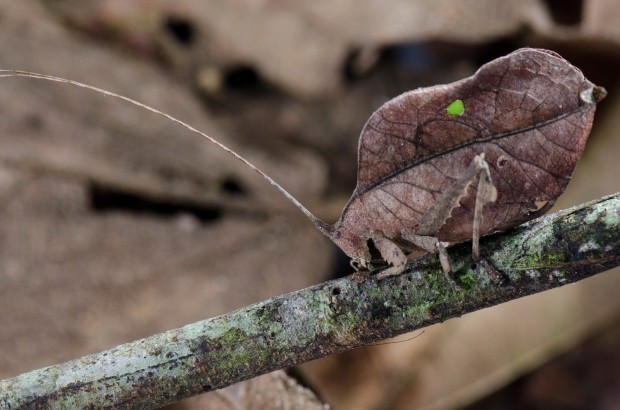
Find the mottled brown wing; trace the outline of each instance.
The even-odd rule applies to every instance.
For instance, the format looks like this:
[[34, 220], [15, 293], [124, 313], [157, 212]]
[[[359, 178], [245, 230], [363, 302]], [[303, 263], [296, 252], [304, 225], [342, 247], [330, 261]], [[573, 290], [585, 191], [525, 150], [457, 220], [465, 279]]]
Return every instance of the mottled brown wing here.
[[[477, 154], [484, 153], [491, 170], [492, 179], [498, 191], [497, 201], [485, 207], [480, 234], [501, 230], [533, 216], [532, 211], [545, 202], [552, 203], [563, 191], [583, 150], [590, 131], [596, 104], [604, 94], [603, 90], [589, 82], [578, 69], [555, 53], [536, 49], [521, 49], [481, 67], [472, 77], [450, 84], [415, 90], [403, 94], [386, 103], [371, 116], [363, 130], [359, 142], [357, 187], [336, 226], [367, 239], [374, 230], [390, 238], [398, 237], [402, 229], [413, 229], [441, 192], [447, 189], [463, 172]], [[470, 240], [473, 220], [474, 188], [469, 191], [436, 236], [445, 241], [457, 242]], [[448, 113], [447, 107], [457, 99], [463, 100], [464, 113]]]

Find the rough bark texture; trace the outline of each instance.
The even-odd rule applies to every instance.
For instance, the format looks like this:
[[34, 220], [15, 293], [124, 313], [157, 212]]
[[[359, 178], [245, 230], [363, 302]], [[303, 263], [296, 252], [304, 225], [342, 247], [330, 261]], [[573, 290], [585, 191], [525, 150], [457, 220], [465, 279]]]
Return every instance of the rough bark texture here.
[[451, 249], [456, 270], [455, 279], [460, 286], [455, 289], [444, 277], [434, 254], [411, 263], [402, 275], [379, 281], [359, 275], [342, 278], [268, 300], [224, 315], [189, 325], [69, 362], [37, 370], [0, 382], [0, 408], [76, 408], [81, 407], [154, 408], [203, 392], [216, 389], [274, 370], [377, 341], [489, 306], [577, 281], [620, 264], [620, 193], [587, 204], [538, 219], [517, 227], [509, 233], [485, 238], [482, 250], [483, 262], [473, 267], [466, 244]]

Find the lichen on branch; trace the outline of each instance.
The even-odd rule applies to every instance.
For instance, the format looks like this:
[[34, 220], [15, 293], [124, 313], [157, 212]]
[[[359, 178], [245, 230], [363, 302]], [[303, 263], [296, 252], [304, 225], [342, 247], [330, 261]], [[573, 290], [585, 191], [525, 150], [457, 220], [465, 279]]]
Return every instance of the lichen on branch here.
[[481, 242], [482, 261], [473, 265], [468, 244], [451, 248], [456, 286], [444, 277], [436, 255], [428, 255], [410, 263], [401, 275], [379, 280], [372, 276], [358, 274], [327, 282], [261, 302], [230, 313], [119, 346], [107, 351], [30, 372], [0, 382], [0, 408], [76, 408], [80, 407], [155, 408], [197, 394], [216, 389], [278, 369], [371, 343], [486, 307], [574, 282], [620, 265], [620, 193], [531, 221], [505, 233], [484, 238]]

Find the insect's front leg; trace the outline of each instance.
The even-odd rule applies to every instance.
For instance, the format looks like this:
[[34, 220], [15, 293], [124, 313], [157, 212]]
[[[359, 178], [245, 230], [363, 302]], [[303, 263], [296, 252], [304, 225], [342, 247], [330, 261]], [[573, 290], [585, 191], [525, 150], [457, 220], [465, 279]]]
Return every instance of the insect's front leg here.
[[371, 239], [384, 260], [392, 265], [392, 266], [384, 270], [377, 274], [377, 278], [380, 279], [391, 276], [397, 275], [403, 272], [407, 261], [407, 257], [398, 245], [391, 240], [382, 236], [376, 236]]

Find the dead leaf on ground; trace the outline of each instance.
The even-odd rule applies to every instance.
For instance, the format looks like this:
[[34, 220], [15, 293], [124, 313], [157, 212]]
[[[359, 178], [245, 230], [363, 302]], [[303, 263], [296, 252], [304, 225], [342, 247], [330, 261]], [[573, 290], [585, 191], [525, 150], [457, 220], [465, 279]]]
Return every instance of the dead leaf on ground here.
[[174, 20], [188, 24], [195, 33], [194, 50], [189, 57], [207, 66], [255, 66], [264, 77], [295, 94], [306, 97], [331, 94], [342, 85], [341, 73], [348, 55], [355, 49], [377, 49], [389, 44], [428, 39], [441, 39], [465, 42], [473, 42], [499, 37], [515, 31], [532, 20], [543, 21], [550, 20], [539, 1], [506, 2], [501, 0], [471, 0], [456, 2], [449, 0], [424, 0], [415, 2], [399, 0], [366, 2], [362, 5], [353, 0], [325, 3], [305, 2], [286, 5], [276, 1], [255, 2], [251, 1], [222, 2], [210, 7], [199, 1], [181, 0], [172, 4], [166, 1], [150, 2], [147, 8], [129, 7], [119, 0], [103, 0], [87, 7], [76, 7], [77, 1], [66, 1], [50, 3], [68, 19], [87, 31], [94, 27], [105, 27], [125, 30], [128, 42], [137, 37], [158, 43], [165, 42], [162, 30], [167, 21]]
[[[249, 1], [223, 2], [208, 8], [201, 1], [183, 0], [171, 4], [164, 1], [129, 7], [121, 0], [100, 0], [85, 7], [80, 1], [66, 0], [50, 3], [63, 17], [82, 30], [99, 33], [105, 29], [118, 40], [125, 36], [125, 43], [146, 53], [164, 49], [175, 62], [183, 67], [199, 65], [212, 74], [218, 84], [224, 80], [213, 67], [256, 67], [259, 73], [270, 81], [295, 94], [305, 97], [329, 95], [342, 86], [342, 71], [352, 53], [358, 56], [357, 64], [372, 65], [379, 49], [387, 45], [411, 42], [442, 40], [464, 43], [491, 41], [517, 32], [526, 26], [545, 37], [560, 40], [604, 38], [616, 42], [620, 41], [617, 28], [620, 11], [613, 0], [584, 0], [582, 13], [574, 21], [564, 22], [563, 14], [572, 13], [540, 0], [509, 2], [501, 0], [471, 0], [456, 2], [449, 0], [387, 1], [372, 1], [361, 4], [352, 0], [326, 3], [304, 2], [283, 6], [279, 1], [255, 2]], [[166, 26], [175, 23], [191, 32], [191, 53], [187, 44], [176, 45], [165, 33]]]
[[[2, 81], [0, 88], [4, 103], [0, 105], [0, 290], [0, 377], [13, 376], [20, 372], [69, 359], [212, 316], [279, 294], [321, 281], [329, 274], [331, 262], [329, 244], [261, 179], [196, 136], [125, 105], [80, 90], [34, 81]], [[39, 3], [19, 3], [3, 7], [0, 41], [0, 65], [53, 72], [97, 84], [106, 78], [108, 87], [146, 101], [206, 129], [216, 129], [191, 94], [154, 69], [102, 47], [93, 47], [56, 26], [40, 12]], [[313, 195], [324, 189], [324, 166], [316, 156], [293, 150], [288, 158], [271, 158], [264, 153], [248, 154], [304, 195]], [[246, 207], [227, 207], [234, 200]], [[80, 64], [66, 64], [79, 55]]]

